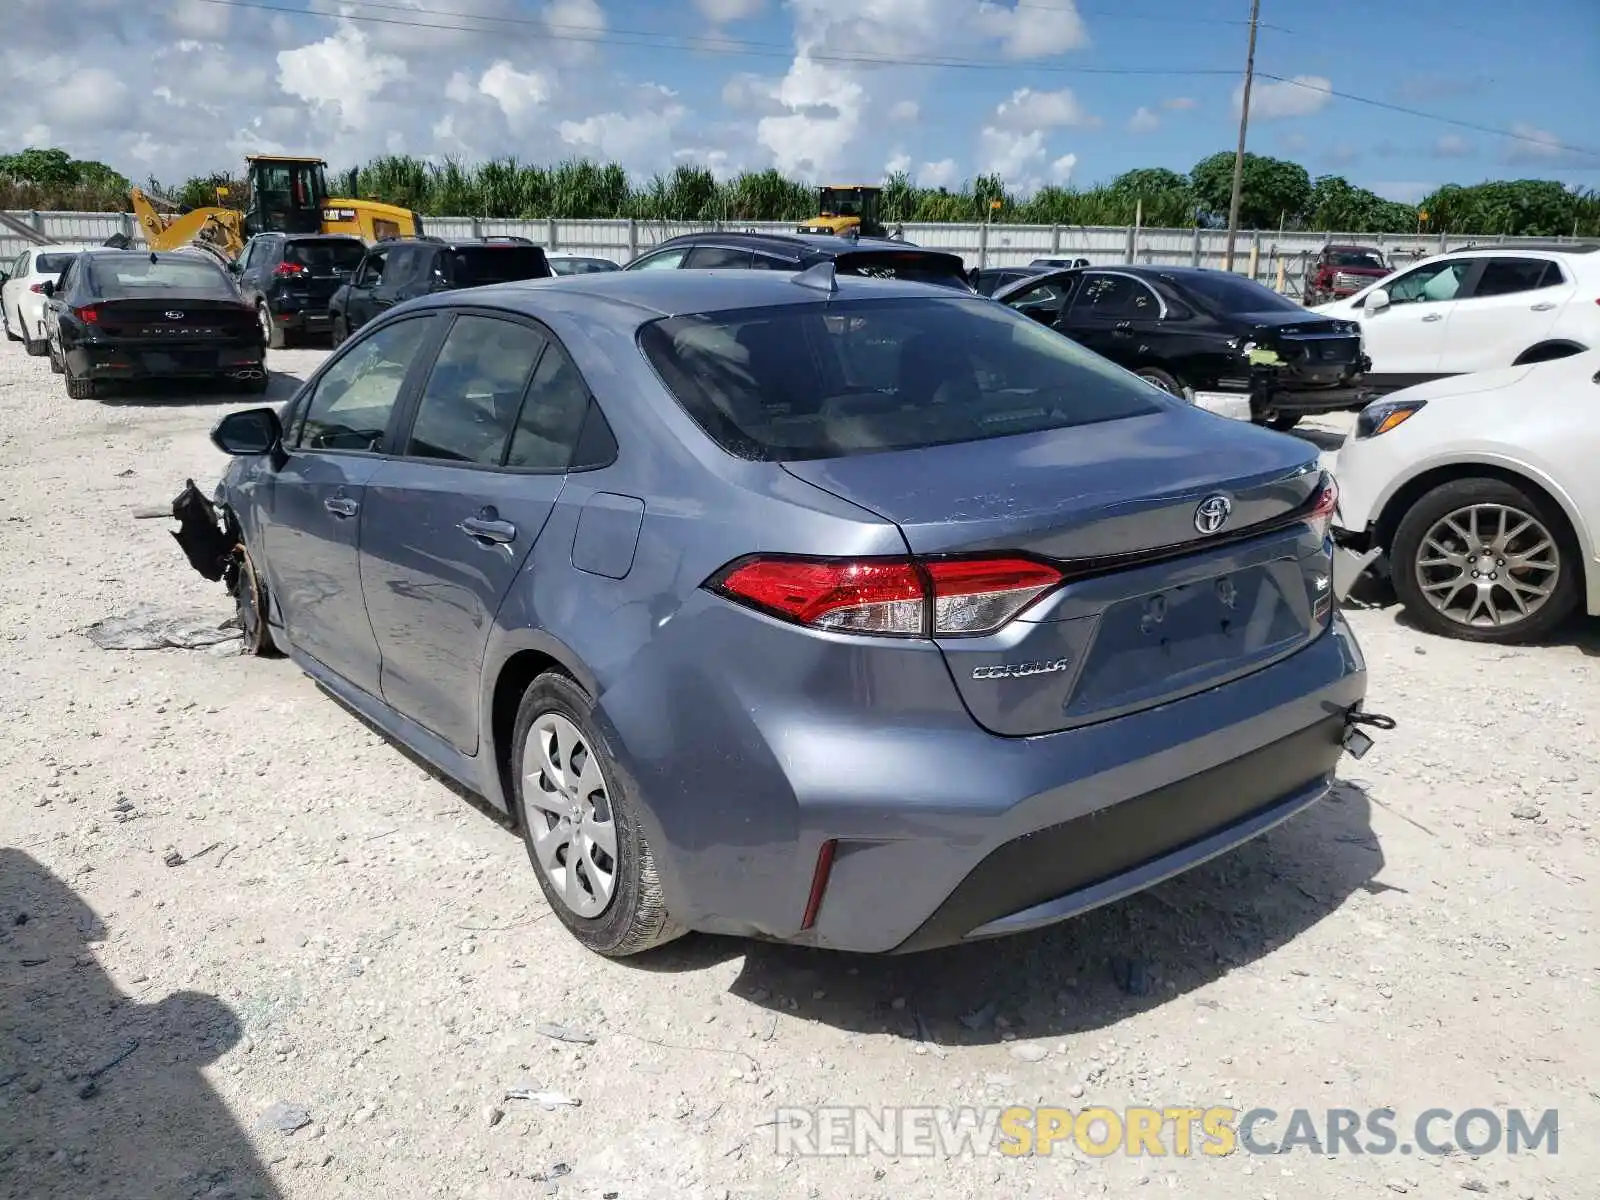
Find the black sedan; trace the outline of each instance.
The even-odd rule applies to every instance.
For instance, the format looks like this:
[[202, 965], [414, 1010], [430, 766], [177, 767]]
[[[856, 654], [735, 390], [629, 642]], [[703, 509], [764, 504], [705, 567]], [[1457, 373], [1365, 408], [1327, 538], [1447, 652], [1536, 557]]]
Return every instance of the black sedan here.
[[997, 288], [993, 298], [1029, 315], [1174, 395], [1189, 396], [1202, 407], [1281, 429], [1292, 428], [1305, 414], [1361, 408], [1373, 395], [1362, 383], [1371, 362], [1363, 355], [1359, 325], [1318, 314], [1245, 277], [1215, 269], [1133, 266], [1052, 271]]
[[262, 333], [255, 316], [222, 265], [201, 250], [158, 253], [116, 249], [94, 249], [80, 253], [58, 281], [44, 284], [47, 301], [45, 321], [51, 370], [64, 376], [70, 398], [95, 398], [113, 383], [173, 379], [204, 379], [233, 382], [254, 393], [267, 390]]

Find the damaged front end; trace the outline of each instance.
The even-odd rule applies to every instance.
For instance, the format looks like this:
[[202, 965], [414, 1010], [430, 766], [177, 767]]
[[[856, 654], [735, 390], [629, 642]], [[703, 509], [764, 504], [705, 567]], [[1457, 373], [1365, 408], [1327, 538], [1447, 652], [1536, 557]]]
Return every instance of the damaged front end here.
[[236, 596], [242, 571], [244, 549], [241, 535], [231, 512], [226, 510], [219, 517], [217, 505], [203, 494], [192, 479], [187, 479], [184, 488], [172, 502], [172, 515], [180, 527], [171, 534], [183, 550], [191, 566], [204, 578], [212, 582], [223, 582], [230, 596]]

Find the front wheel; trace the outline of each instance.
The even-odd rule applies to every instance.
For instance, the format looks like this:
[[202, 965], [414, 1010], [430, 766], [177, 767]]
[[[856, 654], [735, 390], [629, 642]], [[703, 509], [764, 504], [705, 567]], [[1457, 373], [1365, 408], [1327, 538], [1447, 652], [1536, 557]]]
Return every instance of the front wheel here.
[[1570, 615], [1579, 602], [1579, 561], [1564, 515], [1545, 499], [1503, 479], [1478, 477], [1453, 480], [1433, 489], [1412, 505], [1397, 527], [1390, 552], [1395, 590], [1410, 616], [1426, 630], [1440, 635], [1478, 642], [1523, 643], [1543, 638]]
[[276, 649], [267, 619], [268, 607], [265, 584], [260, 580], [253, 559], [242, 543], [237, 552], [239, 567], [235, 596], [237, 617], [243, 636], [242, 653], [250, 656], [265, 657], [275, 654]]
[[592, 701], [572, 679], [554, 671], [537, 676], [522, 698], [515, 723], [511, 759], [515, 800], [523, 834], [541, 888], [550, 906], [575, 938], [590, 950], [611, 958], [643, 952], [682, 934], [665, 905], [652, 853], [639, 820], [639, 809], [594, 718]]
[[1171, 395], [1180, 399], [1184, 397], [1183, 387], [1175, 377], [1160, 369], [1151, 367], [1139, 368], [1135, 373], [1141, 378]]

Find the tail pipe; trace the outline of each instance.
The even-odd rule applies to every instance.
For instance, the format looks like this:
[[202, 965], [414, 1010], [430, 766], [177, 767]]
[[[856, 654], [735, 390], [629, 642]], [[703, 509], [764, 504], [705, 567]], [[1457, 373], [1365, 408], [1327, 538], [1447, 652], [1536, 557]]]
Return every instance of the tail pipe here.
[[253, 367], [229, 372], [228, 378], [239, 380], [253, 380], [265, 378], [265, 370]]
[[1389, 716], [1361, 711], [1359, 702], [1345, 712], [1345, 730], [1342, 741], [1345, 748], [1354, 759], [1360, 760], [1375, 744], [1373, 738], [1360, 727], [1364, 726], [1386, 731], [1395, 729], [1398, 723]]

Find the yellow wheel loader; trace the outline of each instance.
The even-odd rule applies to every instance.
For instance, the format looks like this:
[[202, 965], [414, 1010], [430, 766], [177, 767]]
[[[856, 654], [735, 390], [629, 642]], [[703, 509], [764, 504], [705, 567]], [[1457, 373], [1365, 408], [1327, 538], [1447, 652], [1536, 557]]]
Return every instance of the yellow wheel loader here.
[[[178, 212], [158, 212], [158, 202], [170, 209], [178, 207], [163, 197], [150, 195], [135, 187], [129, 197], [150, 249], [163, 252], [190, 245], [207, 249], [227, 262], [236, 259], [249, 237], [265, 232], [348, 234], [360, 237], [369, 244], [386, 238], [419, 236], [423, 231], [421, 217], [411, 210], [374, 201], [328, 197], [325, 162], [321, 159], [264, 155], [247, 157], [248, 202], [245, 211], [219, 205]], [[225, 189], [219, 189], [219, 199], [226, 197]]]
[[883, 237], [887, 233], [879, 218], [880, 187], [869, 185], [826, 185], [818, 189], [818, 216], [798, 226], [797, 231], [801, 233], [843, 235], [853, 233], [865, 237]]

